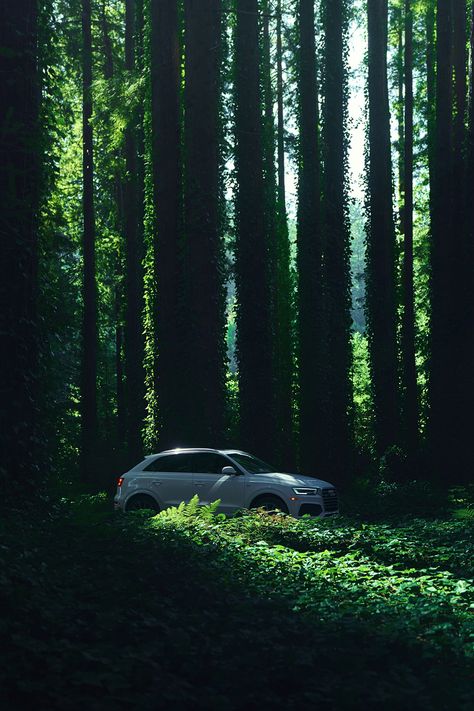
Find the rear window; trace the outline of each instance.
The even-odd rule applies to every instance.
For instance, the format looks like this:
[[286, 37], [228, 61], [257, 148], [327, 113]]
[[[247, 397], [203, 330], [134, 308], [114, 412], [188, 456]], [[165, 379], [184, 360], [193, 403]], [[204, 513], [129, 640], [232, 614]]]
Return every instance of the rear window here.
[[188, 454], [172, 454], [174, 455], [159, 456], [144, 468], [144, 471], [159, 472], [184, 473], [190, 473], [191, 471], [190, 458]]

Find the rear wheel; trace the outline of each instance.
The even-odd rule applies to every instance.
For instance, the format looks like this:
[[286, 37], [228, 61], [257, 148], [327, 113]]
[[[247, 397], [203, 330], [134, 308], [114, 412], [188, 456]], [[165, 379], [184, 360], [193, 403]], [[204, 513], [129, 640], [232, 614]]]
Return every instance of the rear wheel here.
[[154, 498], [148, 495], [144, 494], [136, 494], [127, 502], [126, 507], [126, 512], [140, 510], [151, 510], [157, 513], [161, 510], [160, 509]]
[[288, 508], [284, 502], [279, 497], [272, 495], [262, 495], [253, 501], [250, 508], [262, 508], [266, 511], [270, 512], [274, 512], [279, 511], [283, 513], [288, 514]]

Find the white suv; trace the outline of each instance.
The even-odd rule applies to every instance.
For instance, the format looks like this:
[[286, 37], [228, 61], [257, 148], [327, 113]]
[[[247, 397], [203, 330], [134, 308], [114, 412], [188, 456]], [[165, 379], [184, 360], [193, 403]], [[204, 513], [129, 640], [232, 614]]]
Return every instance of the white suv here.
[[202, 505], [220, 500], [219, 512], [231, 514], [240, 509], [262, 507], [268, 510], [278, 509], [295, 517], [307, 514], [314, 516], [325, 516], [338, 513], [338, 497], [334, 486], [323, 480], [297, 474], [279, 473], [271, 466], [246, 452], [234, 450], [196, 449], [175, 449], [148, 456], [144, 460], [118, 479], [114, 507], [126, 511], [146, 508], [158, 511], [189, 500], [197, 494]]

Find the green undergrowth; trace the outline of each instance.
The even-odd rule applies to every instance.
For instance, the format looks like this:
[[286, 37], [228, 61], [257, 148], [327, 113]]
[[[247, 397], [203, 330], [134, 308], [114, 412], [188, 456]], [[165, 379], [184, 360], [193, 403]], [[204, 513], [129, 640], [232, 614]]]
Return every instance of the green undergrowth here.
[[149, 513], [111, 514], [111, 500], [100, 494], [61, 501], [45, 513], [11, 512], [1, 525], [0, 566], [0, 634], [7, 652], [0, 670], [0, 702], [3, 708], [58, 709], [62, 711], [124, 709], [313, 709], [320, 704], [329, 709], [471, 709], [473, 704], [474, 632], [474, 543], [472, 518], [457, 511], [471, 511], [470, 503], [460, 499], [456, 510], [439, 518], [403, 518], [368, 522], [360, 517], [311, 520], [248, 511], [231, 519], [215, 514], [215, 507], [199, 507], [197, 500], [152, 517]]

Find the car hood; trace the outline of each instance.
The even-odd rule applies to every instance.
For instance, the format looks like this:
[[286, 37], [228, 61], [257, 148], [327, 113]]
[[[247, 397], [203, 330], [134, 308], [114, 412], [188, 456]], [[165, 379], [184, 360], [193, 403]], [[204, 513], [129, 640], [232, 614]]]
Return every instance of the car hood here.
[[283, 473], [277, 472], [278, 473], [260, 474], [250, 474], [251, 481], [255, 483], [268, 483], [272, 482], [279, 485], [294, 487], [307, 487], [334, 488], [332, 484], [324, 480], [314, 477], [307, 476], [300, 474]]

